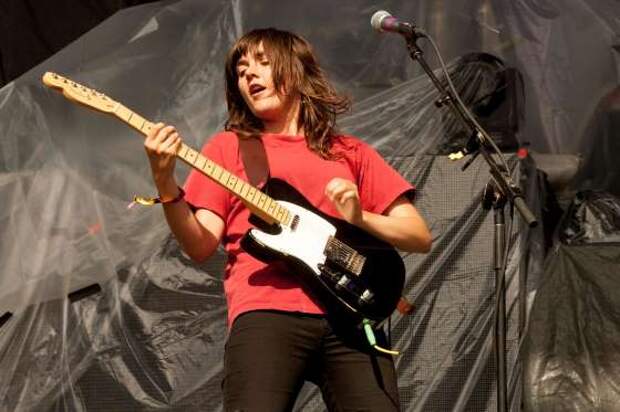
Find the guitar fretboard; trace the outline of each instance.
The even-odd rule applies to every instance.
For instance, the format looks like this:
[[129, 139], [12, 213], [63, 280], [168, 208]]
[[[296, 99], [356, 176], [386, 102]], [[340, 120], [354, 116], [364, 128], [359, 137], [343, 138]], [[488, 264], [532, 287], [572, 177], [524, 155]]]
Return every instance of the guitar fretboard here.
[[[293, 217], [288, 209], [281, 206], [278, 202], [255, 187], [226, 170], [194, 149], [183, 143], [177, 152], [177, 156], [189, 165], [201, 172], [242, 200], [254, 213], [269, 223], [279, 223], [289, 227]], [[140, 132], [146, 135], [154, 124], [119, 103], [115, 108], [113, 114]]]

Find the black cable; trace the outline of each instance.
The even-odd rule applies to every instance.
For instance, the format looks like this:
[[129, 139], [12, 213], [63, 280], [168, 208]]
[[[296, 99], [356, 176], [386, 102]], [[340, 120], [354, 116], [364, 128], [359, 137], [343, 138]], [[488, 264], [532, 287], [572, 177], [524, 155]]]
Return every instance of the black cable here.
[[[496, 153], [501, 154], [501, 151], [494, 141], [486, 136], [486, 133], [475, 118], [475, 117], [461, 99], [454, 85], [448, 72], [444, 61], [434, 40], [427, 34], [425, 32], [423, 38], [428, 39], [437, 57], [449, 87], [456, 101], [463, 110], [463, 112], [472, 123], [487, 137], [485, 141], [495, 149]], [[506, 172], [508, 172], [509, 168], [503, 156], [498, 156], [504, 167]]]

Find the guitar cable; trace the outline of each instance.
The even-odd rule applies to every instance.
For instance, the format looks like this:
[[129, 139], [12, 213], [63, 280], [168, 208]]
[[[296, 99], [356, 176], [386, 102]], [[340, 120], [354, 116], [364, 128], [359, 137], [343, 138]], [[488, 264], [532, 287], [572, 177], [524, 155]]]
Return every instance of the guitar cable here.
[[399, 351], [391, 350], [380, 347], [377, 343], [375, 335], [372, 327], [368, 319], [364, 318], [362, 322], [365, 334], [369, 344], [372, 347], [377, 351], [395, 356], [399, 355], [400, 353]]

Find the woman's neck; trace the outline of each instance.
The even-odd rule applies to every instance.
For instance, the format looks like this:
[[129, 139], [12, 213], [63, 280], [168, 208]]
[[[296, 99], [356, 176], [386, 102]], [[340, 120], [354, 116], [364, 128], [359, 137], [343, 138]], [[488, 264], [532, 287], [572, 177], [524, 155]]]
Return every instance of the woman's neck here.
[[264, 133], [273, 134], [293, 136], [304, 136], [303, 128], [298, 128], [297, 122], [293, 122], [285, 124], [278, 124], [268, 123], [264, 122]]
[[300, 126], [298, 121], [299, 117], [300, 105], [299, 99], [295, 99], [283, 114], [274, 119], [269, 120], [263, 119], [264, 133], [276, 134], [294, 136], [303, 136], [304, 132], [303, 127]]

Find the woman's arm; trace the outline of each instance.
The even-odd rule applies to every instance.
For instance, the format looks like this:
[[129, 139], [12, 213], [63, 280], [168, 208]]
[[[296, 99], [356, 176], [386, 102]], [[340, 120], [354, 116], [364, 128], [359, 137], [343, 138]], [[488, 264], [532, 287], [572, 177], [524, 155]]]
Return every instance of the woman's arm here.
[[174, 177], [174, 170], [177, 151], [182, 142], [180, 137], [173, 127], [158, 122], [147, 135], [144, 145], [149, 160], [154, 181], [163, 202], [164, 213], [169, 227], [184, 251], [195, 261], [202, 261], [208, 258], [216, 251], [222, 236], [225, 224], [217, 214], [204, 209], [199, 209], [194, 213], [190, 207], [183, 199], [167, 204], [166, 200], [176, 199], [181, 192]]
[[377, 237], [404, 251], [411, 252], [426, 253], [430, 250], [432, 241], [430, 233], [424, 220], [410, 201], [403, 196], [398, 197], [387, 209], [384, 214], [378, 214], [362, 210], [357, 187], [354, 183], [346, 179], [334, 178], [326, 186], [325, 194], [332, 201], [344, 220], [363, 229]]

